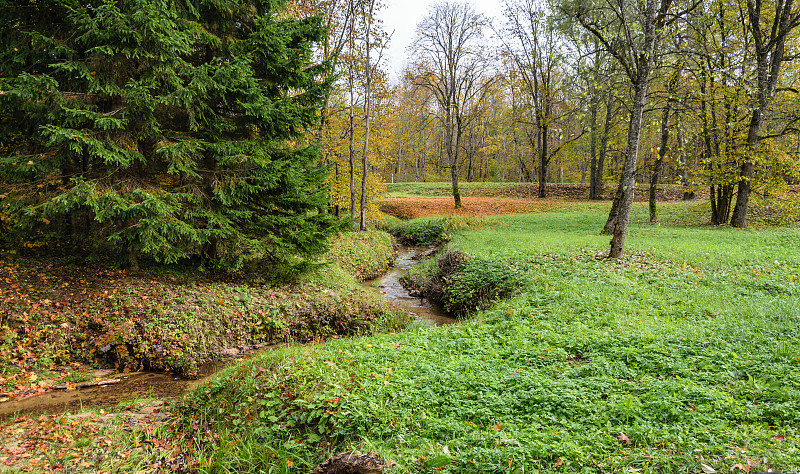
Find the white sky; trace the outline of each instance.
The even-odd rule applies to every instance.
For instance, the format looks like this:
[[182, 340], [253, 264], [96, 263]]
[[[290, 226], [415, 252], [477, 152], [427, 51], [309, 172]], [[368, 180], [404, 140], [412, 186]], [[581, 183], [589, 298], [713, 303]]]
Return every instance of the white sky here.
[[[436, 3], [436, 0], [386, 0], [387, 5], [379, 13], [379, 17], [383, 20], [385, 29], [390, 35], [394, 29], [388, 49], [385, 53], [385, 63], [392, 79], [396, 81], [399, 77], [406, 58], [406, 48], [414, 38], [417, 23], [421, 21], [427, 13], [430, 5]], [[478, 12], [490, 17], [501, 18], [503, 0], [473, 0], [472, 4]]]

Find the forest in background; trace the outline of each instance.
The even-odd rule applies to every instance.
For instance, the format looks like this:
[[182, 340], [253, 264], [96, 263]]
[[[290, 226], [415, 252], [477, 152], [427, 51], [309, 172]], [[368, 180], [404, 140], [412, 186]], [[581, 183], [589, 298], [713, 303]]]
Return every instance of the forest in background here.
[[[369, 459], [371, 472], [797, 472], [800, 465], [800, 267], [798, 222], [794, 67], [800, 11], [793, 1], [687, 2], [672, 0], [510, 2], [505, 16], [489, 21], [465, 3], [438, 3], [430, 9], [409, 52], [409, 67], [394, 84], [382, 59], [389, 38], [376, 16], [382, 4], [357, 0], [284, 4], [270, 0], [0, 0], [0, 113], [0, 465], [27, 472], [330, 472], [333, 461]], [[424, 258], [402, 278], [408, 288], [462, 319], [445, 327], [430, 327], [389, 303], [383, 281], [368, 282], [392, 266], [397, 242], [420, 247]], [[225, 360], [228, 366], [201, 383], [161, 391], [177, 377], [213, 372]], [[169, 371], [166, 383], [152, 383], [153, 371]], [[633, 202], [660, 188], [649, 206]], [[622, 256], [629, 221], [631, 240]]]
[[657, 189], [664, 185], [680, 186], [686, 199], [701, 195], [711, 200], [709, 223], [746, 227], [751, 195], [782, 197], [800, 179], [796, 59], [800, 10], [793, 0], [655, 0], [633, 1], [561, 0], [506, 0], [502, 16], [488, 19], [467, 2], [435, 2], [418, 25], [399, 79], [390, 79], [384, 54], [392, 36], [377, 15], [386, 5], [377, 0], [295, 1], [285, 5], [236, 1], [139, 5], [109, 2], [83, 6], [52, 0], [41, 3], [3, 2], [2, 35], [10, 47], [3, 53], [0, 86], [0, 186], [0, 227], [9, 245], [24, 240], [60, 243], [60, 251], [112, 255], [136, 269], [140, 256], [166, 264], [184, 260], [235, 269], [252, 262], [289, 263], [324, 252], [326, 237], [346, 226], [365, 231], [388, 182], [450, 181], [455, 208], [462, 207], [459, 183], [485, 181], [537, 183], [539, 199], [548, 196], [548, 183], [585, 183], [589, 199], [603, 198], [603, 185], [617, 185], [604, 232], [612, 236], [609, 258], [622, 256], [636, 185], [649, 186], [650, 222], [658, 222]]
[[[314, 4], [331, 26], [325, 57], [334, 57], [339, 73], [325, 116], [325, 157], [333, 163], [332, 197], [337, 208], [352, 208], [363, 188], [374, 198], [381, 186], [355, 187], [365, 162], [374, 182], [451, 181], [456, 195], [458, 181], [540, 182], [538, 197], [547, 197], [546, 183], [586, 183], [592, 200], [602, 197], [602, 183], [618, 183], [623, 177], [639, 184], [682, 186], [687, 200], [702, 192], [712, 203], [710, 223], [746, 227], [747, 202], [752, 191], [767, 197], [798, 181], [797, 84], [796, 53], [798, 12], [792, 2], [664, 1], [623, 2], [508, 0], [501, 18], [485, 18], [466, 3], [441, 2], [432, 6], [419, 26], [400, 79], [390, 82], [381, 54], [388, 38], [385, 26], [368, 16], [383, 5], [341, 0]], [[641, 114], [634, 131], [632, 117]]]

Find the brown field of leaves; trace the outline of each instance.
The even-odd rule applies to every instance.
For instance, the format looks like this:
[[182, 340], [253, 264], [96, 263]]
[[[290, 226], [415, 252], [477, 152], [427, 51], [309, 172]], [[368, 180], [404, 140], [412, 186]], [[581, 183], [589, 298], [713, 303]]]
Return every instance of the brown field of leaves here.
[[476, 198], [470, 197], [462, 198], [462, 208], [454, 209], [453, 197], [448, 198], [390, 198], [380, 203], [380, 210], [385, 213], [403, 219], [410, 219], [419, 217], [434, 216], [456, 215], [476, 217], [496, 215], [545, 212], [559, 207], [565, 203], [560, 201], [504, 198]]

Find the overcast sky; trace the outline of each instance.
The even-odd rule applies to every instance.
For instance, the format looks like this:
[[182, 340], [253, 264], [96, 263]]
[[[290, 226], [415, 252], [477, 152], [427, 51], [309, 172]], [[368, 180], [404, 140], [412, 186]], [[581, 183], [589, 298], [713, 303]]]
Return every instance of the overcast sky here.
[[[394, 31], [389, 47], [385, 54], [387, 67], [393, 80], [398, 79], [406, 58], [406, 48], [412, 41], [416, 30], [416, 26], [427, 13], [430, 5], [436, 3], [437, 0], [387, 0], [387, 6], [378, 14], [384, 23], [385, 30], [390, 34]], [[489, 17], [501, 17], [503, 0], [482, 0], [471, 2], [477, 11]]]

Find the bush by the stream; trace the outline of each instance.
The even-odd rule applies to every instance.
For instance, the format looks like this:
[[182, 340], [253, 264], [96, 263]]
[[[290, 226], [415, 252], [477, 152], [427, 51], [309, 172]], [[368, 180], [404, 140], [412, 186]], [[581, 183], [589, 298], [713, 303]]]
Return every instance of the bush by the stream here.
[[436, 264], [408, 276], [404, 282], [418, 293], [436, 303], [447, 313], [458, 317], [462, 317], [490, 307], [498, 300], [509, 297], [519, 292], [525, 284], [526, 267], [524, 263], [508, 257], [499, 257], [475, 259], [466, 253], [458, 251], [449, 251], [436, 261]]
[[432, 245], [437, 246], [448, 242], [452, 236], [452, 232], [464, 230], [478, 230], [492, 225], [493, 221], [482, 217], [464, 216], [448, 216], [431, 218], [427, 217], [412, 219], [400, 219], [392, 215], [387, 215], [380, 224], [380, 228], [393, 235], [402, 245], [428, 246]]
[[386, 219], [382, 225], [385, 230], [391, 234], [403, 245], [416, 245], [421, 246], [436, 245], [440, 245], [450, 240], [451, 237], [448, 231], [448, 224], [446, 218], [423, 218], [410, 220]]
[[394, 245], [391, 235], [381, 231], [368, 231], [364, 232], [344, 232], [330, 244], [329, 250], [324, 259], [332, 264], [336, 264], [359, 281], [370, 280], [384, 274], [393, 264], [395, 256]]

